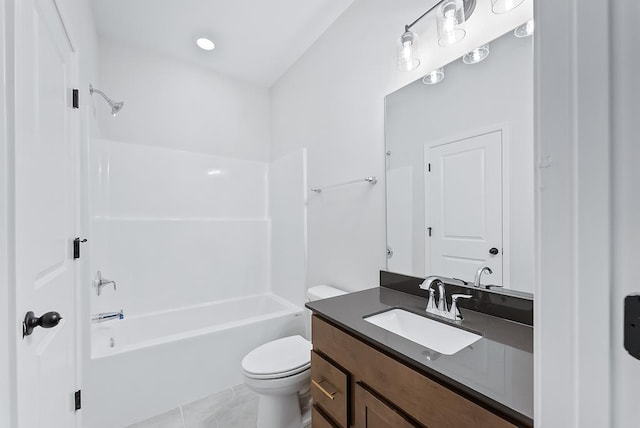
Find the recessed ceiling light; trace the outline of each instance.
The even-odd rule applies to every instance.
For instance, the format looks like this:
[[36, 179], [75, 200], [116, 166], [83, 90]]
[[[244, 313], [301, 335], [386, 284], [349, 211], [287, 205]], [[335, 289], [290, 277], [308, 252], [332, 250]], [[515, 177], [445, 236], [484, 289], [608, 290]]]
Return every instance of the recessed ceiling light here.
[[476, 64], [482, 61], [488, 57], [489, 53], [489, 43], [479, 47], [469, 52], [463, 56], [463, 62], [466, 64]]
[[196, 42], [196, 43], [201, 49], [209, 51], [213, 50], [215, 48], [215, 44], [209, 39], [205, 38], [198, 38]]

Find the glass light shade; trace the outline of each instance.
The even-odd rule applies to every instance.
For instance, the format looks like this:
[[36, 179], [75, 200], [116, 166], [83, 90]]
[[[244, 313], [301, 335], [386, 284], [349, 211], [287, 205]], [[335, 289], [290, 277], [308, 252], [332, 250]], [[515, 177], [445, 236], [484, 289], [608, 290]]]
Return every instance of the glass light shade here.
[[499, 14], [508, 12], [514, 9], [524, 2], [524, 0], [492, 0], [492, 10], [495, 14]]
[[460, 27], [465, 21], [464, 4], [463, 0], [444, 0], [441, 5], [437, 8], [436, 15], [438, 38], [438, 44], [443, 47], [450, 46], [462, 40], [466, 36], [466, 31]]
[[445, 75], [444, 72], [444, 68], [439, 68], [437, 69], [432, 71], [423, 77], [422, 82], [425, 84], [429, 85], [436, 84], [440, 82], [444, 79]]
[[534, 20], [530, 20], [525, 23], [517, 27], [514, 31], [514, 33], [515, 37], [522, 38], [527, 37], [533, 35], [534, 29]]
[[418, 57], [417, 47], [417, 35], [411, 31], [407, 31], [402, 35], [398, 49], [398, 67], [400, 71], [411, 71], [415, 69], [420, 65], [420, 61]]
[[471, 51], [464, 55], [462, 59], [465, 64], [476, 64], [482, 61], [488, 57], [490, 51], [489, 48], [489, 44], [485, 44]]

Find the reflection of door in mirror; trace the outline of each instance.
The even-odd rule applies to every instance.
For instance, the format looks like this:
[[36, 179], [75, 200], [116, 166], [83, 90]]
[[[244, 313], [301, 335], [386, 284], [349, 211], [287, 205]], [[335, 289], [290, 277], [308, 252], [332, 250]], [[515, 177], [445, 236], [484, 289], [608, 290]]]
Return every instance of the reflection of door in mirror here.
[[[430, 234], [425, 241], [425, 269], [449, 277], [472, 281], [478, 268], [484, 266], [490, 267], [494, 274], [484, 277], [482, 283], [503, 286], [503, 280], [503, 228], [508, 227], [508, 221], [503, 222], [502, 177], [502, 132], [498, 131], [483, 133], [433, 146], [425, 143], [425, 223]], [[499, 249], [497, 254], [492, 254], [491, 248]]]

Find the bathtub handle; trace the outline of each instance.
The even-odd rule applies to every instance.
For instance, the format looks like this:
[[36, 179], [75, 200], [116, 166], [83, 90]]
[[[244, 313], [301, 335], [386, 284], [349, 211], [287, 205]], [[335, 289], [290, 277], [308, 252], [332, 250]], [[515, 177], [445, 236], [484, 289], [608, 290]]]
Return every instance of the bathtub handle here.
[[312, 380], [312, 384], [316, 387], [326, 396], [331, 400], [334, 400], [336, 392], [330, 392], [326, 389], [320, 384], [325, 380], [317, 381], [313, 379]]
[[101, 271], [97, 271], [96, 276], [93, 282], [94, 282], [94, 286], [96, 287], [96, 292], [99, 297], [100, 297], [102, 288], [107, 285], [112, 284], [115, 292], [117, 290], [115, 281], [107, 279], [102, 277], [102, 275]]

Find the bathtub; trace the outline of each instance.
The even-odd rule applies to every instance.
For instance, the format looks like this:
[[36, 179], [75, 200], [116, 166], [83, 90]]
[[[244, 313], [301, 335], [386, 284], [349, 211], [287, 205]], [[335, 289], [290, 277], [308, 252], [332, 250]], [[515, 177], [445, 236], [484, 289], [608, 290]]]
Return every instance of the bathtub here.
[[94, 428], [117, 428], [153, 416], [242, 383], [240, 362], [244, 355], [260, 344], [288, 335], [303, 334], [305, 323], [302, 309], [275, 295], [266, 293], [142, 315], [127, 317], [125, 307], [125, 319], [91, 324], [91, 356], [84, 371], [83, 406], [83, 426]]

